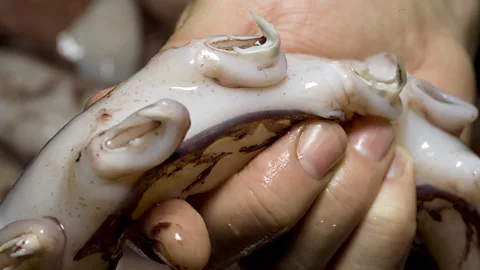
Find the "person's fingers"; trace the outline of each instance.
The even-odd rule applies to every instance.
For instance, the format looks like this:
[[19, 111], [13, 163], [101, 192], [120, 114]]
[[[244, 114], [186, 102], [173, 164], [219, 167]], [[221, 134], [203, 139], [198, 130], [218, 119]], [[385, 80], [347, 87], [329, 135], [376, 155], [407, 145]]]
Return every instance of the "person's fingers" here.
[[416, 231], [416, 195], [413, 163], [407, 151], [401, 147], [397, 147], [395, 157], [391, 164], [388, 172], [374, 203], [361, 223], [346, 244], [342, 247], [342, 251], [337, 253], [334, 260], [329, 265], [328, 269], [345, 269], [352, 270], [369, 269], [373, 270], [394, 269], [403, 269]]
[[270, 244], [253, 256], [241, 263], [244, 268], [256, 269], [263, 264], [266, 268], [285, 269], [323, 269], [330, 260], [362, 220], [376, 197], [394, 154], [393, 138], [394, 134], [390, 123], [384, 119], [374, 118], [358, 118], [353, 121], [351, 126], [348, 130], [349, 141], [344, 160], [336, 170], [332, 179], [300, 222], [284, 237]]
[[212, 249], [211, 259], [207, 267], [222, 268], [234, 260], [247, 255], [252, 251], [289, 230], [292, 226], [296, 224], [331, 178], [333, 166], [342, 159], [347, 143], [346, 134], [341, 126], [333, 122], [327, 121], [312, 121], [295, 127], [286, 135], [262, 152], [241, 171], [216, 190], [202, 197], [201, 202], [196, 206], [205, 221], [210, 234]]
[[202, 218], [199, 213], [184, 200], [176, 199], [172, 199], [158, 204], [145, 214], [143, 221], [143, 231], [146, 236], [152, 240], [152, 248], [161, 259], [176, 269], [203, 269], [207, 263], [210, 255], [210, 243], [208, 231]]

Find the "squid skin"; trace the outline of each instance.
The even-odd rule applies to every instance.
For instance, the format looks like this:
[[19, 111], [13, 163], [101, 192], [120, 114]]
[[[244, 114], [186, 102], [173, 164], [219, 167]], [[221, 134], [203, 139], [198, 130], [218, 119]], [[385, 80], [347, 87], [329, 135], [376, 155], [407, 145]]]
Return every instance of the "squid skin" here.
[[[0, 265], [9, 265], [17, 269], [28, 269], [32, 260], [53, 263], [59, 262], [57, 269], [111, 269], [117, 266], [125, 240], [135, 228], [135, 223], [154, 203], [171, 198], [184, 198], [190, 195], [207, 191], [221, 184], [296, 123], [311, 118], [321, 118], [347, 122], [354, 114], [383, 117], [396, 122], [399, 142], [411, 151], [418, 167], [435, 164], [433, 159], [422, 161], [424, 151], [415, 152], [417, 144], [411, 143], [412, 135], [406, 130], [420, 123], [426, 128], [425, 138], [448, 138], [440, 149], [459, 148], [465, 153], [469, 152], [451, 133], [476, 118], [476, 110], [468, 117], [462, 114], [447, 118], [458, 126], [450, 130], [451, 125], [436, 117], [444, 109], [436, 110], [434, 105], [423, 107], [414, 102], [422, 99], [413, 86], [414, 77], [407, 75], [399, 57], [389, 53], [381, 53], [362, 60], [335, 60], [299, 54], [285, 54], [280, 45], [280, 38], [272, 25], [252, 13], [264, 36], [217, 36], [194, 40], [185, 46], [160, 52], [141, 70], [73, 119], [49, 141], [17, 181], [0, 206], [0, 251]], [[462, 176], [462, 180], [434, 178], [426, 171], [418, 180], [455, 195], [476, 207], [475, 180], [461, 170], [451, 171]], [[23, 224], [38, 224], [58, 241], [46, 241], [30, 232], [14, 233], [9, 227], [16, 222]], [[5, 251], [11, 246], [11, 240], [27, 236], [37, 240], [33, 248], [18, 240], [18, 248], [30, 251], [28, 256], [15, 256], [15, 265], [10, 264], [14, 254]], [[140, 243], [129, 239], [133, 249], [147, 256], [150, 251]], [[54, 217], [61, 229], [43, 223], [46, 216]], [[43, 269], [53, 269], [51, 263]], [[446, 189], [453, 184], [457, 189]], [[460, 119], [469, 119], [458, 125]]]
[[457, 137], [466, 126], [473, 124], [479, 114], [476, 107], [458, 98], [441, 91], [429, 83], [409, 74], [407, 83], [401, 94], [404, 109], [401, 117], [394, 122], [396, 130], [396, 142], [406, 148], [414, 159], [417, 188], [418, 215], [417, 219], [418, 237], [424, 244], [435, 261], [439, 269], [460, 269], [464, 270], [477, 269], [480, 264], [480, 216], [478, 210], [480, 206], [480, 158]]

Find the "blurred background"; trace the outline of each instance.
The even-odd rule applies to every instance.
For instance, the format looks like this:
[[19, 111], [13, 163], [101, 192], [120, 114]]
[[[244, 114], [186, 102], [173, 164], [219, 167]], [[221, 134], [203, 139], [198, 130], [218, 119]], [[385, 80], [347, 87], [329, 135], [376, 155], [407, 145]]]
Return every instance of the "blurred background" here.
[[85, 102], [99, 90], [110, 87], [123, 81], [140, 69], [154, 55], [160, 50], [173, 31], [176, 21], [190, 0], [1, 0], [0, 5], [0, 200], [42, 146], [73, 117], [83, 110]]

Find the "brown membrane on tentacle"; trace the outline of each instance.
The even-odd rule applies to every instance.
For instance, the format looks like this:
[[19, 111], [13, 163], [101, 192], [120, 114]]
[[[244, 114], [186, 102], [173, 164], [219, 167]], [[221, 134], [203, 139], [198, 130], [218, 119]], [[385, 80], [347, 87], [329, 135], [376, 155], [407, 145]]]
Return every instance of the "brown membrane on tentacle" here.
[[[270, 137], [263, 137], [256, 144], [241, 148], [237, 152], [246, 154], [267, 148], [283, 135], [287, 133], [292, 126], [309, 119], [317, 119], [321, 117], [299, 111], [269, 111], [257, 112], [237, 117], [213, 127], [185, 141], [181, 146], [167, 161], [148, 171], [143, 175], [134, 189], [117, 212], [109, 216], [79, 251], [73, 260], [80, 260], [87, 256], [98, 253], [102, 253], [102, 259], [110, 263], [113, 268], [121, 257], [121, 247], [131, 233], [138, 221], [132, 220], [131, 215], [136, 209], [144, 193], [159, 180], [167, 179], [180, 171], [189, 164], [199, 165], [204, 164], [210, 164], [207, 168], [197, 175], [195, 179], [191, 179], [192, 184], [186, 188], [185, 192], [196, 186], [205, 184], [207, 176], [221, 159], [231, 154], [230, 149], [224, 149], [224, 152], [208, 153], [209, 147], [224, 138], [230, 138], [237, 142], [246, 136], [251, 135], [261, 125], [274, 135]], [[147, 246], [150, 250], [152, 245], [144, 245], [135, 243], [138, 247]], [[145, 250], [145, 254], [153, 255], [151, 251]], [[333, 118], [329, 120], [339, 120]]]
[[[476, 207], [465, 200], [453, 194], [443, 190], [441, 190], [431, 185], [426, 184], [417, 186], [417, 212], [424, 211], [428, 213], [432, 219], [438, 222], [442, 222], [442, 218], [441, 211], [448, 208], [449, 209], [453, 208], [461, 215], [466, 228], [465, 239], [466, 241], [464, 249], [463, 256], [459, 262], [459, 268], [466, 260], [470, 251], [470, 247], [473, 241], [474, 234], [476, 233], [477, 237], [477, 243], [480, 243], [480, 215]], [[436, 208], [428, 207], [427, 203], [436, 200], [434, 199], [439, 199], [452, 203], [451, 207], [445, 207], [440, 209]]]

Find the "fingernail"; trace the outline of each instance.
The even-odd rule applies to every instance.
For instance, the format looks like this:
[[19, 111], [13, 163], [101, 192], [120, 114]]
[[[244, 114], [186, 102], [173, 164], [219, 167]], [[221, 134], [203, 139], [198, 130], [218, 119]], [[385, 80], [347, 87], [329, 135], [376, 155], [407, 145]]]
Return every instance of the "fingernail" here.
[[390, 179], [396, 177], [400, 177], [404, 174], [409, 154], [408, 153], [405, 149], [401, 147], [397, 147], [395, 151], [395, 154], [393, 159], [388, 170], [386, 177], [386, 179]]
[[349, 140], [356, 150], [362, 154], [374, 160], [380, 160], [386, 153], [392, 143], [394, 136], [393, 130], [390, 123], [386, 120], [374, 118], [361, 118], [353, 122], [349, 134]]
[[342, 158], [347, 145], [346, 135], [342, 128], [336, 124], [323, 122], [309, 125], [302, 133], [299, 139], [297, 150], [298, 160], [308, 174], [315, 179], [320, 179]]

